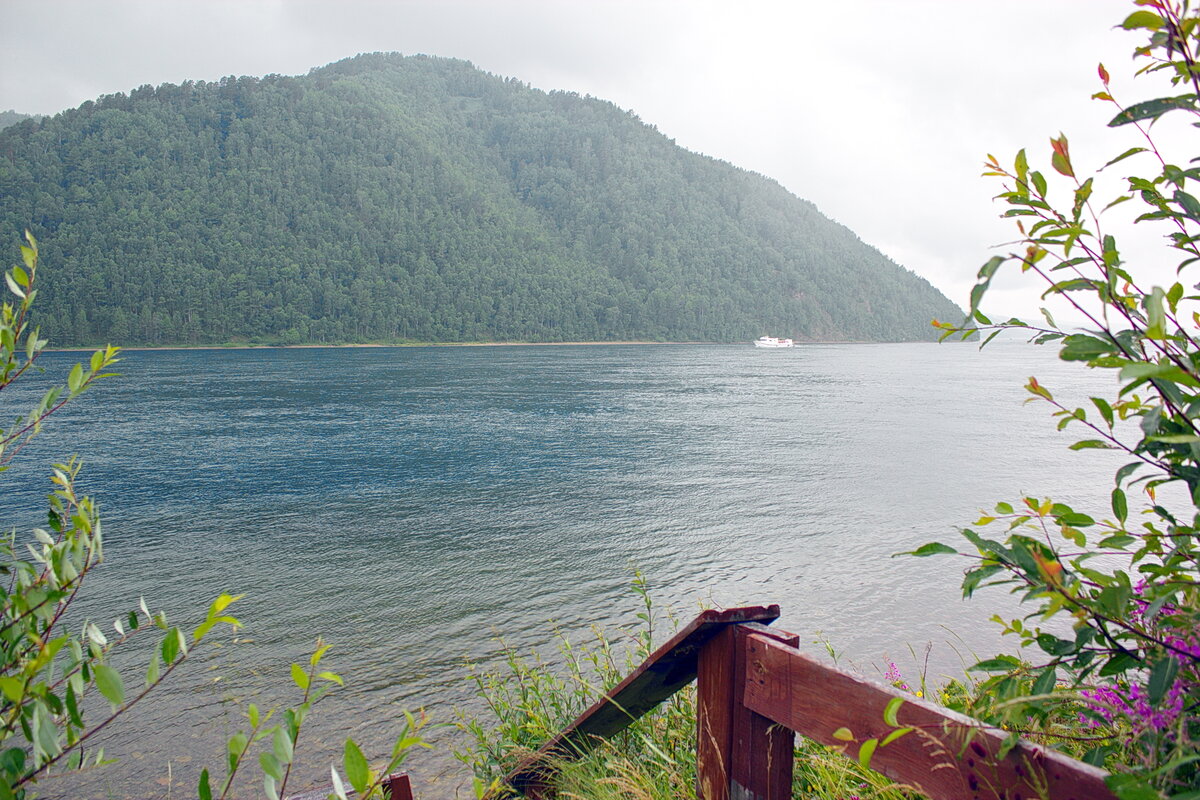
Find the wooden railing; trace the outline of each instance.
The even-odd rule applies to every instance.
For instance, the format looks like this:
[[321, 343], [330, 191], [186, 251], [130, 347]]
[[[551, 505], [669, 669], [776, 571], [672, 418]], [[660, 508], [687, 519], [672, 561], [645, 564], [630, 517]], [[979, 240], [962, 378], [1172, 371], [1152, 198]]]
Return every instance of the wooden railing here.
[[931, 800], [1117, 800], [1104, 784], [1104, 771], [1023, 740], [1000, 758], [1006, 734], [893, 688], [872, 684], [808, 657], [797, 649], [798, 637], [766, 626], [779, 617], [778, 605], [703, 612], [652, 655], [627, 678], [505, 778], [509, 787], [531, 798], [551, 798], [554, 764], [584, 754], [596, 741], [614, 735], [693, 680], [697, 680], [697, 796], [702, 800], [782, 800], [791, 796], [795, 732], [823, 744], [844, 747], [845, 756], [869, 762], [870, 767], [897, 782], [917, 788]]

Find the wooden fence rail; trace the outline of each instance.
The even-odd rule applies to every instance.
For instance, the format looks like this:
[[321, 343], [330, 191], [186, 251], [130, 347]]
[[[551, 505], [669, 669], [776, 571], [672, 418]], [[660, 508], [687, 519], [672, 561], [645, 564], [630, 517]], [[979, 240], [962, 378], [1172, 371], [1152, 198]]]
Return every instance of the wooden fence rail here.
[[[532, 798], [552, 797], [553, 763], [583, 754], [592, 742], [614, 735], [692, 680], [697, 679], [697, 795], [700, 800], [782, 800], [791, 796], [794, 731], [823, 744], [842, 746], [847, 757], [859, 757], [863, 748], [871, 749], [869, 765], [893, 780], [918, 788], [932, 800], [1117, 800], [1104, 783], [1105, 772], [1051, 750], [1022, 741], [1002, 758], [998, 757], [1005, 735], [979, 722], [889, 687], [876, 685], [809, 658], [797, 649], [798, 637], [766, 626], [780, 615], [778, 605], [704, 612], [645, 661], [624, 681], [506, 777], [509, 787]], [[910, 729], [885, 743], [890, 733]]]

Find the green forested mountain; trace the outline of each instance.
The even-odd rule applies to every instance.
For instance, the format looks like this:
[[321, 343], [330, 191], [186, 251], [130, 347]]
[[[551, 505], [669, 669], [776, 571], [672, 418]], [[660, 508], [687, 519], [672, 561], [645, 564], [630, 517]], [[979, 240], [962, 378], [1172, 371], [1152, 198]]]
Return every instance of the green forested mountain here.
[[49, 118], [27, 119], [0, 131], [0, 228], [13, 244], [28, 226], [43, 244], [43, 331], [57, 344], [525, 340], [746, 340], [766, 333], [808, 340], [904, 340], [932, 338], [928, 320], [962, 313], [934, 289], [768, 178], [684, 150], [633, 115], [601, 100], [534, 89], [454, 60], [374, 53], [338, 62], [298, 77], [237, 78], [143, 88], [102, 98]]

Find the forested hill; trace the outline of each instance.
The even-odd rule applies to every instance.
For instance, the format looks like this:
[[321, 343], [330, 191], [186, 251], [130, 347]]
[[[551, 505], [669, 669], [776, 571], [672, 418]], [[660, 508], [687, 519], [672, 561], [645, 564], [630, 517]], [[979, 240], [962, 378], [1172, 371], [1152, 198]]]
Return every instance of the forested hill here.
[[49, 118], [27, 119], [0, 131], [0, 223], [12, 261], [22, 229], [31, 228], [42, 244], [43, 332], [57, 344], [267, 342], [672, 340], [744, 341], [767, 333], [805, 340], [907, 340], [932, 338], [929, 320], [962, 315], [944, 296], [769, 179], [684, 150], [632, 114], [601, 100], [538, 90], [455, 60], [374, 53], [338, 62], [298, 77], [271, 76], [142, 88], [102, 98]]

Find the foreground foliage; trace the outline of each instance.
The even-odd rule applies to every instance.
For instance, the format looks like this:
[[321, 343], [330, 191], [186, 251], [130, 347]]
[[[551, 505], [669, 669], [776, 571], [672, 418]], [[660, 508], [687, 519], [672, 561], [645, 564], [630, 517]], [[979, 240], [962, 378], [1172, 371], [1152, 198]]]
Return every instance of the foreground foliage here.
[[[228, 612], [238, 597], [220, 593], [191, 631], [170, 625], [162, 612], [152, 613], [144, 599], [106, 626], [69, 613], [88, 576], [104, 559], [102, 527], [96, 502], [76, 490], [81, 461], [74, 458], [51, 467], [48, 521], [24, 539], [14, 529], [0, 541], [0, 747], [0, 800], [32, 798], [39, 782], [56, 775], [111, 764], [93, 739], [153, 692], [221, 628], [237, 629], [242, 623]], [[201, 800], [231, 796], [238, 775], [257, 760], [265, 796], [276, 799], [286, 792], [304, 719], [341, 677], [318, 666], [329, 646], [319, 642], [307, 665], [291, 664], [291, 680], [303, 695], [298, 703], [280, 713], [247, 705], [247, 727], [228, 738], [223, 779], [202, 771], [196, 792]], [[5, 273], [7, 288], [15, 300], [0, 305], [0, 393], [35, 370], [47, 343], [32, 324], [32, 308], [38, 293], [38, 243], [27, 232], [22, 264]], [[0, 433], [0, 473], [4, 471], [53, 414], [111, 373], [107, 371], [118, 361], [118, 349], [110, 346], [94, 352], [88, 362], [74, 365], [63, 384], [53, 386]], [[382, 797], [384, 780], [422, 741], [426, 720], [406, 714], [403, 726], [381, 768], [373, 770], [355, 741], [346, 739], [341, 770], [330, 768], [333, 793], [344, 800], [351, 789], [359, 798]], [[130, 646], [154, 639], [136, 651], [146, 664], [136, 675], [129, 667]]]
[[[1061, 428], [1085, 431], [1072, 450], [1116, 450], [1129, 458], [1116, 473], [1109, 509], [1089, 513], [1049, 498], [1025, 497], [999, 504], [962, 533], [972, 546], [962, 588], [967, 598], [983, 587], [1004, 586], [1035, 610], [1026, 618], [997, 621], [1023, 645], [1021, 653], [982, 660], [971, 668], [983, 676], [981, 696], [963, 709], [1017, 733], [1052, 734], [1052, 740], [1115, 772], [1109, 783], [1120, 798], [1200, 798], [1200, 423], [1200, 316], [1189, 276], [1200, 260], [1200, 173], [1195, 152], [1166, 152], [1150, 129], [1163, 118], [1200, 117], [1200, 20], [1185, 2], [1140, 0], [1122, 27], [1146, 33], [1147, 41], [1135, 51], [1139, 76], [1167, 77], [1172, 94], [1124, 105], [1109, 92], [1110, 73], [1101, 64], [1098, 100], [1114, 105], [1111, 127], [1134, 126], [1143, 143], [1118, 154], [1104, 168], [1125, 170], [1124, 192], [1102, 200], [1095, 194], [1098, 175], [1083, 177], [1072, 160], [1066, 136], [1051, 138], [1050, 165], [1059, 178], [1036, 170], [1022, 150], [1009, 168], [989, 155], [986, 174], [1004, 182], [1001, 199], [1018, 228], [1020, 248], [986, 262], [971, 296], [970, 318], [961, 326], [939, 323], [946, 335], [1026, 330], [1037, 344], [1057, 344], [1061, 359], [1112, 372], [1120, 381], [1114, 393], [1077, 407], [1032, 377], [1026, 387], [1033, 399], [1050, 404]], [[1044, 322], [992, 321], [980, 308], [995, 274], [1014, 266], [1087, 321], [1084, 331], [1057, 324], [1048, 310]], [[1174, 266], [1178, 279], [1161, 286], [1151, 264], [1125, 262], [1109, 218], [1130, 207], [1141, 204], [1133, 224], [1157, 228], [1168, 246], [1159, 263]], [[957, 552], [955, 547], [935, 542], [914, 551], [919, 556]]]

